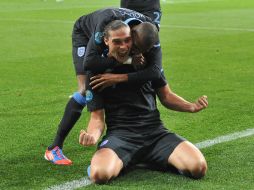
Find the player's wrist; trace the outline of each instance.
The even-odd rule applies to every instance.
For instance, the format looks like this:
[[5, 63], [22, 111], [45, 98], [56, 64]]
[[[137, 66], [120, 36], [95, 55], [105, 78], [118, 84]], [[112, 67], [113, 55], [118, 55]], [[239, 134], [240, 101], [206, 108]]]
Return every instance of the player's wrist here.
[[188, 111], [191, 113], [195, 113], [196, 111], [196, 104], [194, 103], [190, 103]]
[[115, 81], [120, 82], [127, 82], [128, 80], [128, 75], [126, 74], [118, 74], [117, 76], [117, 80]]

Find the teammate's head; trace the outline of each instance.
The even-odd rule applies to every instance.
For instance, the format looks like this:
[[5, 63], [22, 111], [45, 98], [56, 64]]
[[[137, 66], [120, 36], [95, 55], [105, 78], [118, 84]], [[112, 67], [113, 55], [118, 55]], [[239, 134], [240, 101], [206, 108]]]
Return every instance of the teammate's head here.
[[126, 24], [120, 20], [114, 20], [107, 25], [104, 30], [104, 43], [108, 46], [109, 50], [109, 54], [108, 52], [109, 57], [114, 57], [117, 61], [122, 62], [126, 61], [128, 58], [132, 44], [132, 41], [130, 27]]
[[133, 43], [132, 48], [132, 52], [135, 54], [144, 53], [150, 50], [155, 44], [159, 39], [158, 34], [158, 30], [155, 25], [152, 24], [147, 22], [144, 22], [137, 25], [133, 26], [131, 30]]

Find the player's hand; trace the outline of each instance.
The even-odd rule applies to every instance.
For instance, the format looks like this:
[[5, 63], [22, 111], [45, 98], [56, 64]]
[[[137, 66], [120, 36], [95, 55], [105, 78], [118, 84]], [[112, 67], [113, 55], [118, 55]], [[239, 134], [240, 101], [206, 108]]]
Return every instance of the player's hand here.
[[202, 95], [204, 96], [199, 97], [197, 101], [194, 103], [193, 104], [193, 108], [192, 106], [191, 112], [196, 113], [194, 112], [198, 112], [208, 107], [208, 99], [206, 95]]
[[131, 63], [136, 70], [139, 70], [144, 68], [145, 66], [145, 59], [143, 55], [141, 54], [136, 54], [132, 56], [132, 63]]
[[79, 143], [84, 146], [92, 146], [96, 144], [97, 143], [95, 139], [92, 135], [87, 133], [86, 131], [82, 130], [81, 129], [79, 139]]
[[101, 74], [94, 76], [90, 78], [90, 85], [94, 91], [96, 89], [100, 91], [107, 87], [114, 85], [125, 80], [123, 77], [125, 76], [126, 77], [125, 75], [118, 74], [104, 73], [106, 74]]

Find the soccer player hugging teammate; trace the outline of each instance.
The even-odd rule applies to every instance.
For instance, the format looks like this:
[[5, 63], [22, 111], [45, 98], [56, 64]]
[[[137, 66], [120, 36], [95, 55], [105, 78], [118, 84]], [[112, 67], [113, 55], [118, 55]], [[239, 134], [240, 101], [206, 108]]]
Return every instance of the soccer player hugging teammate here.
[[[106, 46], [103, 40], [103, 30], [108, 23], [114, 20], [121, 20], [128, 25], [139, 24], [142, 22], [152, 22], [151, 19], [137, 12], [131, 10], [119, 8], [108, 8], [99, 10], [87, 15], [82, 16], [75, 22], [72, 35], [73, 55], [73, 61], [77, 76], [81, 76], [84, 80], [80, 85], [79, 91], [74, 93], [72, 97], [69, 100], [65, 108], [64, 114], [58, 126], [58, 130], [52, 143], [46, 150], [44, 157], [48, 160], [55, 164], [64, 165], [71, 165], [72, 161], [63, 154], [62, 150], [65, 139], [81, 115], [83, 109], [86, 105], [87, 97], [89, 100], [90, 95], [88, 90], [86, 98], [86, 91], [85, 80], [86, 76], [83, 64], [84, 58], [86, 63], [86, 69], [91, 70], [95, 69], [95, 73], [102, 73], [107, 69], [111, 69], [120, 64], [114, 57], [101, 57], [101, 51], [104, 51]], [[134, 84], [137, 81], [146, 81], [155, 79], [160, 77], [161, 73], [161, 49], [159, 45], [150, 49], [150, 53], [147, 53], [148, 66], [143, 70], [123, 75], [118, 82], [127, 81]], [[143, 58], [142, 56], [136, 56], [131, 62], [129, 58], [125, 62], [133, 64], [136, 62], [142, 62]], [[138, 31], [142, 32], [144, 30], [138, 30]]]
[[[185, 100], [171, 91], [162, 73], [160, 78], [144, 82], [140, 81], [134, 84], [128, 83], [119, 83], [115, 81], [99, 92], [93, 90], [101, 87], [90, 87], [89, 92], [91, 95], [89, 101], [87, 101], [88, 108], [91, 113], [91, 117], [87, 129], [81, 131], [79, 142], [84, 146], [90, 146], [96, 144], [103, 133], [106, 122], [107, 126], [106, 132], [98, 146], [98, 148], [92, 158], [88, 173], [91, 180], [96, 183], [105, 183], [119, 175], [122, 170], [138, 163], [146, 163], [148, 167], [156, 167], [164, 170], [171, 166], [177, 170], [182, 174], [198, 179], [205, 175], [207, 168], [206, 160], [200, 151], [190, 142], [165, 128], [156, 105], [156, 93], [164, 106], [173, 110], [189, 112], [197, 112], [207, 107], [208, 103], [205, 96], [200, 97], [196, 102], [192, 103]], [[120, 22], [114, 21], [109, 24], [106, 28], [104, 41], [108, 48], [106, 52], [103, 56], [115, 57], [115, 59], [121, 59], [126, 56], [131, 44], [129, 40], [129, 28]], [[102, 79], [96, 84], [114, 80], [116, 76], [121, 76], [127, 73], [135, 72], [135, 68], [131, 65], [122, 64], [110, 69], [111, 74], [98, 74], [95, 80]], [[144, 55], [149, 51], [149, 47], [146, 51], [141, 45], [149, 39], [143, 38], [139, 35], [133, 35], [133, 43], [139, 42], [137, 46]], [[92, 74], [99, 73], [98, 69], [91, 72]]]

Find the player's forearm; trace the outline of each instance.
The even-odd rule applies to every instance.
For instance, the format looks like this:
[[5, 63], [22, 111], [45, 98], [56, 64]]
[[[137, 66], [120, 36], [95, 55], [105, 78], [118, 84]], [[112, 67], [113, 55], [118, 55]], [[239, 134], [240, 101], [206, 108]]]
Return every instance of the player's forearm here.
[[103, 133], [105, 126], [104, 120], [104, 116], [99, 116], [101, 117], [95, 116], [93, 115], [96, 113], [92, 112], [91, 115], [91, 116], [86, 132], [87, 130], [87, 133], [93, 136], [96, 142], [97, 142]]
[[114, 82], [116, 83], [127, 82], [128, 80], [128, 74], [115, 74], [115, 77]]
[[169, 109], [176, 111], [187, 112], [194, 112], [195, 106], [194, 108], [194, 104], [190, 102], [179, 96], [170, 90], [170, 89], [167, 84], [166, 86], [159, 89], [157, 91], [158, 96], [163, 106], [164, 106]]
[[194, 112], [194, 108], [193, 103], [187, 101], [181, 97], [173, 93], [169, 95], [168, 95], [163, 103], [163, 105], [169, 109], [176, 111], [187, 112]]
[[104, 125], [100, 122], [95, 121], [91, 121], [89, 124], [88, 128], [87, 129], [87, 133], [93, 136], [96, 142], [98, 142], [99, 139], [103, 133], [104, 129]]

